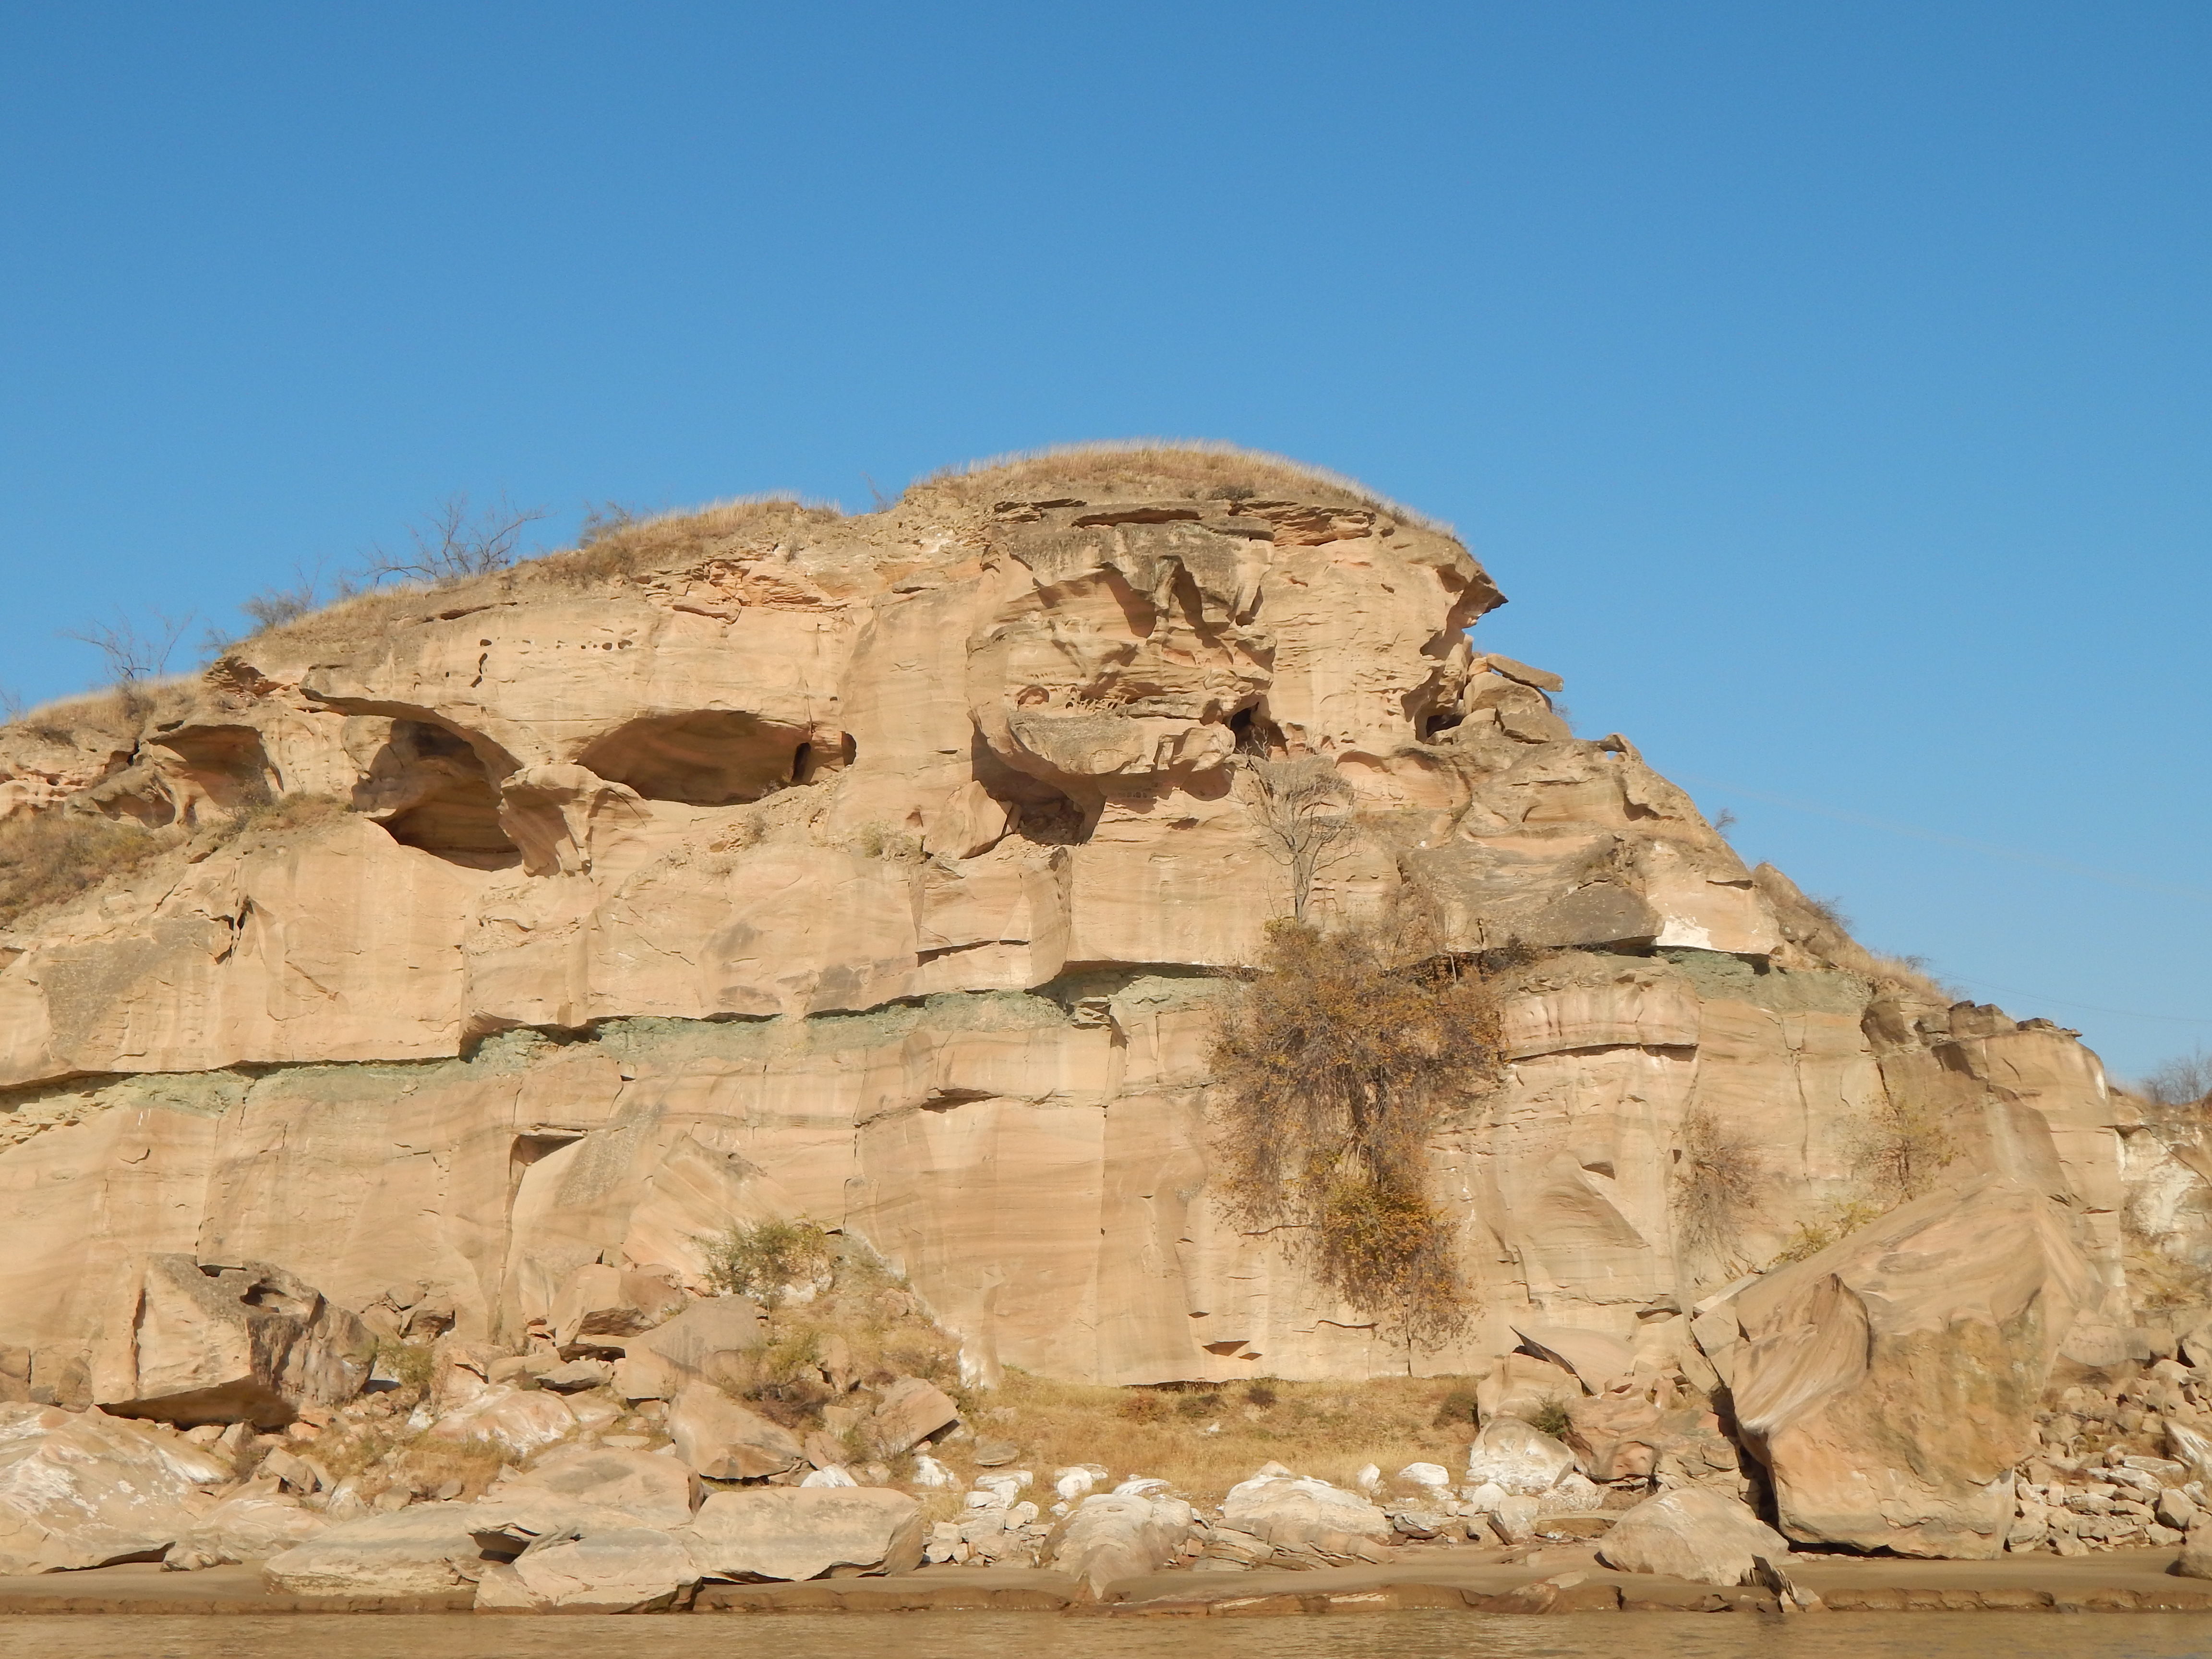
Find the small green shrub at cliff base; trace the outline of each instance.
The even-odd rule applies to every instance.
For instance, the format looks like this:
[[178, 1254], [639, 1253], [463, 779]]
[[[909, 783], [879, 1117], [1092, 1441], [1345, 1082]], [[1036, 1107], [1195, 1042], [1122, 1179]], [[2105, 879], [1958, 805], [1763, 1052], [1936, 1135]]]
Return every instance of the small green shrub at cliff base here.
[[1532, 1425], [1542, 1432], [1555, 1437], [1564, 1437], [1573, 1424], [1564, 1402], [1554, 1398], [1546, 1400], [1531, 1418]]
[[828, 1273], [834, 1261], [827, 1234], [818, 1224], [807, 1220], [775, 1219], [753, 1224], [734, 1224], [721, 1233], [699, 1240], [706, 1257], [708, 1283], [720, 1293], [752, 1296], [771, 1309], [779, 1305], [789, 1286], [817, 1281]]
[[1487, 1088], [1495, 1073], [1498, 1046], [1495, 1005], [1480, 977], [1455, 959], [1423, 949], [1419, 927], [1375, 925], [1325, 933], [1301, 921], [1273, 923], [1261, 975], [1221, 1006], [1212, 1056], [1217, 1089], [1214, 1142], [1224, 1207], [1233, 1224], [1255, 1231], [1288, 1229], [1320, 1281], [1410, 1343], [1433, 1346], [1464, 1325], [1468, 1297], [1456, 1269], [1449, 1222], [1428, 1196], [1428, 1139], [1449, 1116]]

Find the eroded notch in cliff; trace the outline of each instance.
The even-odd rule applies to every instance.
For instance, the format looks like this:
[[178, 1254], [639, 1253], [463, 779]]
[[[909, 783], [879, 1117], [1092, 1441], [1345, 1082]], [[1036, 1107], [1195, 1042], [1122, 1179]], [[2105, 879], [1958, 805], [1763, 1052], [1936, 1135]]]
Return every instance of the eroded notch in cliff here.
[[579, 763], [601, 777], [626, 785], [644, 798], [708, 807], [750, 803], [787, 784], [803, 783], [844, 762], [842, 751], [816, 742], [809, 730], [738, 711], [701, 710], [631, 720], [598, 738], [578, 757]]
[[499, 823], [499, 796], [481, 758], [460, 733], [428, 720], [395, 719], [387, 741], [372, 760], [368, 778], [354, 791], [356, 809], [381, 823], [396, 841], [456, 864], [486, 870], [509, 868], [520, 861], [520, 853]]

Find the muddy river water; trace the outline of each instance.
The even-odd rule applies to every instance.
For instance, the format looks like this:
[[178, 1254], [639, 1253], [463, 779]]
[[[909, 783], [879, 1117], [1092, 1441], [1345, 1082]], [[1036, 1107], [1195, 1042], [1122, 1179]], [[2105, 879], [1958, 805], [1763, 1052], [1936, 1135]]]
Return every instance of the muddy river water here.
[[1550, 1618], [1410, 1612], [1357, 1618], [1194, 1621], [1090, 1619], [1018, 1613], [650, 1618], [572, 1617], [525, 1620], [463, 1615], [167, 1616], [35, 1616], [0, 1619], [0, 1659], [729, 1659], [735, 1655], [771, 1659], [2204, 1659], [2212, 1655], [2212, 1614], [1875, 1613], [1813, 1615], [1785, 1620], [1755, 1615], [1615, 1614]]

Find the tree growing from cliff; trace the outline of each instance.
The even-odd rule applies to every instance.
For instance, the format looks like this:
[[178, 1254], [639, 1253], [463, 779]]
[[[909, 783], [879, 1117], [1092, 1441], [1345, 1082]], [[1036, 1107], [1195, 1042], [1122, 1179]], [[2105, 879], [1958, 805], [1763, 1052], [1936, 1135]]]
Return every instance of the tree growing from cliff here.
[[1479, 1094], [1494, 1075], [1498, 1048], [1495, 1004], [1479, 975], [1458, 958], [1407, 948], [1416, 931], [1396, 926], [1352, 927], [1326, 933], [1295, 919], [1272, 923], [1261, 974], [1223, 1005], [1211, 1056], [1218, 1091], [1215, 1146], [1224, 1209], [1234, 1224], [1254, 1232], [1290, 1228], [1320, 1281], [1413, 1344], [1432, 1346], [1464, 1325], [1470, 1297], [1455, 1265], [1449, 1222], [1428, 1194], [1428, 1143], [1449, 1115]]
[[1293, 921], [1306, 921], [1316, 882], [1321, 872], [1343, 855], [1355, 831], [1352, 790], [1330, 761], [1318, 756], [1274, 761], [1247, 756], [1242, 763], [1251, 782], [1251, 800], [1265, 849], [1290, 873]]
[[1674, 1147], [1672, 1200], [1680, 1243], [1689, 1254], [1730, 1272], [1741, 1266], [1738, 1260], [1744, 1227], [1755, 1212], [1770, 1177], [1754, 1145], [1729, 1130], [1704, 1109], [1693, 1109], [1684, 1115]]

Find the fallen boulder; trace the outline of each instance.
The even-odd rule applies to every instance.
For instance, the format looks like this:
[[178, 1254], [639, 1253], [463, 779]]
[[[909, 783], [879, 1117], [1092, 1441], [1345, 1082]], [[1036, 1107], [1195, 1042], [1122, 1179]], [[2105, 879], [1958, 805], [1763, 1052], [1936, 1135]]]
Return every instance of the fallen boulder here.
[[90, 1380], [93, 1401], [114, 1415], [155, 1419], [183, 1425], [246, 1421], [269, 1431], [289, 1425], [302, 1407], [337, 1405], [356, 1395], [368, 1379], [374, 1357], [374, 1339], [359, 1319], [286, 1271], [268, 1263], [205, 1264], [187, 1255], [161, 1254], [148, 1256], [127, 1291], [131, 1304], [112, 1328], [127, 1334], [94, 1346]]
[[1685, 1487], [1658, 1493], [1626, 1511], [1606, 1534], [1597, 1551], [1601, 1561], [1617, 1571], [1662, 1575], [1717, 1586], [1735, 1586], [1752, 1581], [1761, 1560], [1779, 1564], [1789, 1553], [1789, 1542], [1738, 1500], [1704, 1488]]
[[821, 1577], [836, 1568], [854, 1568], [868, 1574], [911, 1571], [921, 1560], [925, 1531], [921, 1506], [911, 1496], [884, 1487], [763, 1487], [711, 1492], [688, 1528], [676, 1534], [686, 1545], [701, 1576], [734, 1580], [800, 1581]]
[[958, 1410], [954, 1402], [938, 1388], [920, 1378], [908, 1376], [896, 1379], [884, 1389], [877, 1408], [860, 1430], [871, 1450], [878, 1457], [889, 1458], [907, 1451], [921, 1442], [959, 1423]]
[[1388, 1540], [1395, 1530], [1387, 1514], [1362, 1494], [1315, 1479], [1264, 1472], [1231, 1488], [1223, 1501], [1223, 1524], [1235, 1530], [1252, 1534], [1282, 1549], [1294, 1550], [1310, 1547], [1330, 1534]]
[[[1157, 1571], [1176, 1559], [1190, 1533], [1194, 1518], [1190, 1506], [1180, 1499], [1110, 1493], [1089, 1495], [1055, 1529], [1048, 1548], [1053, 1566], [1078, 1578], [1081, 1589], [1095, 1601], [1112, 1582]], [[1383, 1520], [1383, 1536], [1389, 1534], [1389, 1522]]]
[[526, 1457], [572, 1435], [578, 1425], [574, 1413], [560, 1395], [533, 1390], [521, 1390], [503, 1383], [486, 1386], [473, 1397], [437, 1419], [428, 1431], [434, 1437], [457, 1441], [480, 1439], [494, 1442], [518, 1457]]
[[1527, 1422], [1501, 1415], [1485, 1424], [1470, 1449], [1466, 1479], [1471, 1487], [1492, 1483], [1509, 1495], [1534, 1497], [1550, 1491], [1575, 1464], [1574, 1454], [1566, 1445]]
[[641, 1334], [606, 1345], [621, 1346], [625, 1356], [615, 1364], [614, 1384], [628, 1399], [673, 1399], [688, 1382], [730, 1381], [748, 1367], [750, 1357], [766, 1344], [765, 1322], [758, 1305], [748, 1298], [732, 1296], [692, 1302], [672, 1318]]
[[190, 1505], [207, 1488], [231, 1481], [228, 1462], [166, 1430], [108, 1415], [95, 1408], [76, 1413], [49, 1406], [0, 1405], [0, 1575], [40, 1573], [161, 1558], [196, 1522]]
[[478, 1611], [623, 1613], [654, 1612], [668, 1607], [701, 1577], [684, 1546], [665, 1531], [635, 1526], [567, 1533], [535, 1541], [511, 1563], [485, 1566], [478, 1578], [475, 1607]]
[[[1987, 1175], [1905, 1206], [1814, 1256], [1751, 1283], [1723, 1305], [1742, 1335], [1726, 1352], [1735, 1413], [1747, 1445], [1771, 1471], [1782, 1530], [1792, 1538], [1923, 1556], [1984, 1559], [2002, 1553], [2014, 1516], [2013, 1467], [2039, 1444], [2036, 1415], [2053, 1362], [2077, 1312], [2097, 1301], [2098, 1282], [2075, 1237], [2071, 1216], [2035, 1189]], [[1703, 1342], [1718, 1324], [1709, 1313], [1698, 1322]]]
[[1477, 1406], [1480, 1420], [1486, 1423], [1501, 1415], [1531, 1421], [1549, 1404], [1565, 1406], [1582, 1396], [1583, 1391], [1575, 1374], [1565, 1366], [1528, 1353], [1516, 1352], [1504, 1356], [1477, 1383]]
[[805, 1460], [802, 1446], [789, 1431], [702, 1382], [685, 1385], [669, 1412], [667, 1427], [679, 1458], [704, 1478], [726, 1480], [755, 1480], [789, 1472]]
[[690, 1300], [669, 1275], [594, 1263], [575, 1269], [556, 1295], [549, 1315], [556, 1346], [572, 1358], [571, 1350], [603, 1346], [595, 1338], [623, 1339], [644, 1333], [677, 1316]]

